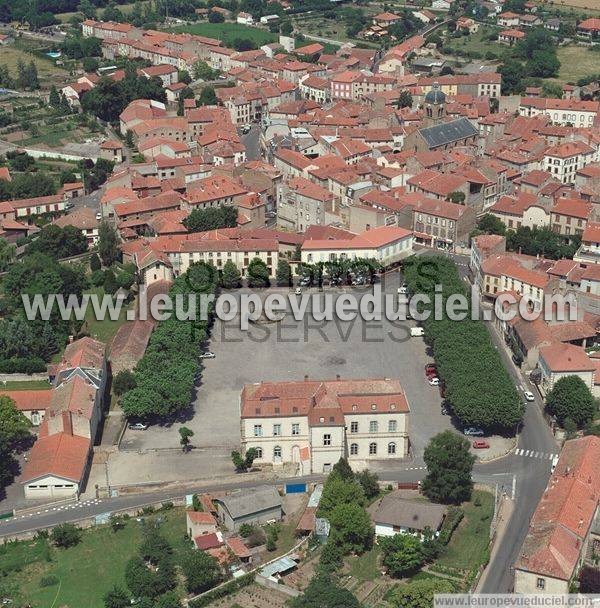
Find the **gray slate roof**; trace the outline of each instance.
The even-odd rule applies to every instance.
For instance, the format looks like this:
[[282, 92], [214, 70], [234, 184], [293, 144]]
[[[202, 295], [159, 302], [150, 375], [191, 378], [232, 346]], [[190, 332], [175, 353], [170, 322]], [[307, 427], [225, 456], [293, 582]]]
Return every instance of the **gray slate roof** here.
[[478, 131], [467, 118], [459, 118], [459, 119], [433, 126], [420, 129], [419, 131], [421, 135], [430, 149], [435, 148], [477, 135]]
[[437, 531], [442, 524], [446, 511], [446, 507], [438, 504], [416, 501], [399, 498], [396, 492], [387, 495], [381, 500], [373, 514], [372, 518], [376, 524], [389, 525], [397, 527], [401, 527], [412, 528], [421, 531], [428, 527], [433, 531]]
[[275, 487], [266, 485], [253, 488], [236, 490], [226, 497], [215, 499], [216, 502], [222, 503], [229, 513], [232, 518], [235, 519], [274, 508], [281, 508], [282, 504], [281, 498]]

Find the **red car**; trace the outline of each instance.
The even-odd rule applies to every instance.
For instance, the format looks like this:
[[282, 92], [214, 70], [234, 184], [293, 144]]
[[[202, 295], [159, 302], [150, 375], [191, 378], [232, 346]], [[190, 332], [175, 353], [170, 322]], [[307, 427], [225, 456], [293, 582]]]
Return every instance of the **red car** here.
[[427, 378], [429, 378], [437, 376], [437, 366], [434, 364], [427, 364], [425, 367], [425, 374]]
[[483, 440], [474, 440], [472, 444], [473, 448], [478, 449], [485, 449], [490, 447], [490, 445], [487, 441]]

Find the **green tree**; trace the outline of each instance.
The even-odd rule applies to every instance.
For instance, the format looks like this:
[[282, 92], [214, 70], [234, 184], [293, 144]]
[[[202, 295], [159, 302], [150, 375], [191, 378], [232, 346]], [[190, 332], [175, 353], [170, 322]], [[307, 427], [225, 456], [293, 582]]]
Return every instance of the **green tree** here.
[[4, 487], [13, 479], [13, 473], [16, 467], [16, 463], [13, 454], [15, 448], [30, 437], [30, 421], [16, 407], [15, 402], [7, 396], [0, 396], [0, 489]]
[[280, 27], [280, 33], [285, 36], [289, 36], [292, 34], [293, 30], [293, 26], [290, 20], [286, 19], [287, 20], [282, 21]]
[[55, 224], [51, 224], [41, 229], [35, 240], [30, 243], [25, 250], [28, 255], [37, 252], [59, 259], [65, 258], [83, 253], [88, 250], [88, 244], [85, 236], [80, 229], [69, 225], [62, 228]]
[[405, 89], [400, 92], [397, 104], [397, 108], [399, 109], [407, 107], [412, 107], [413, 99], [411, 94], [409, 90]]
[[169, 542], [161, 535], [157, 529], [151, 528], [145, 531], [143, 539], [139, 549], [140, 556], [146, 561], [155, 566], [159, 564], [166, 556], [169, 556], [174, 552]]
[[502, 94], [507, 95], [520, 93], [524, 90], [523, 79], [525, 75], [525, 71], [523, 65], [520, 61], [513, 59], [507, 59], [499, 68], [498, 70], [501, 75], [501, 86]]
[[112, 589], [105, 594], [103, 600], [105, 608], [129, 608], [131, 604], [130, 603], [130, 599], [126, 591], [121, 587], [115, 585]]
[[337, 585], [327, 576], [321, 575], [313, 577], [304, 593], [291, 601], [291, 608], [360, 608], [360, 603], [350, 591]]
[[53, 107], [54, 108], [59, 108], [60, 106], [60, 97], [57, 90], [55, 85], [51, 85], [49, 96], [49, 105]]
[[374, 533], [369, 515], [363, 507], [359, 504], [344, 504], [342, 503], [335, 506], [329, 514], [328, 518], [333, 529], [336, 540], [342, 544], [347, 552], [361, 553], [368, 550], [372, 547]]
[[14, 261], [16, 248], [14, 244], [10, 243], [4, 238], [0, 238], [0, 272], [5, 272], [8, 268]]
[[435, 594], [447, 594], [455, 592], [454, 585], [448, 580], [433, 578], [428, 579], [409, 581], [408, 583], [395, 587], [390, 596], [390, 602], [394, 608], [432, 608]]
[[478, 221], [477, 227], [481, 231], [488, 234], [504, 235], [506, 232], [506, 227], [504, 223], [498, 217], [488, 213], [482, 216]]
[[345, 481], [350, 482], [354, 482], [355, 476], [353, 471], [348, 462], [347, 458], [341, 457], [334, 465], [330, 476], [337, 476]]
[[226, 20], [225, 19], [223, 14], [217, 11], [212, 10], [209, 12], [208, 21], [211, 23], [222, 23]]
[[184, 452], [188, 451], [190, 446], [190, 440], [194, 435], [193, 431], [187, 427], [184, 426], [179, 428], [180, 443]]
[[158, 572], [151, 571], [141, 557], [137, 556], [130, 559], [127, 563], [125, 569], [124, 576], [126, 584], [133, 597], [140, 598], [146, 597], [155, 598], [169, 590], [170, 586], [168, 579], [164, 577], [161, 571], [163, 567], [160, 567]]
[[366, 501], [363, 489], [355, 480], [348, 481], [336, 475], [330, 475], [325, 484], [319, 506], [319, 516], [327, 517], [336, 506], [342, 504], [356, 504], [362, 506], [366, 505]]
[[386, 567], [390, 576], [397, 578], [413, 575], [420, 569], [424, 562], [424, 558], [421, 543], [419, 539], [411, 535], [403, 534], [397, 534], [393, 536], [381, 538], [379, 542], [383, 552], [382, 564]]
[[248, 283], [248, 287], [258, 288], [269, 287], [270, 283], [269, 271], [266, 264], [260, 258], [256, 257], [250, 261], [247, 269]]
[[257, 457], [257, 452], [255, 448], [249, 448], [246, 452], [245, 457], [241, 455], [239, 451], [232, 451], [231, 454], [232, 461], [234, 465], [237, 472], [246, 472], [251, 468], [254, 461]]
[[215, 91], [215, 88], [211, 86], [204, 86], [201, 91], [197, 101], [198, 104], [202, 106], [207, 105], [217, 105], [218, 101]]
[[237, 226], [238, 208], [232, 205], [222, 205], [218, 207], [209, 207], [205, 209], [194, 209], [183, 223], [190, 232], [201, 232], [218, 229], [235, 227]]
[[78, 544], [81, 539], [81, 530], [71, 523], [64, 523], [53, 528], [50, 538], [57, 547], [66, 548], [72, 547]]
[[215, 79], [218, 75], [218, 71], [213, 70], [205, 61], [199, 60], [194, 64], [192, 69], [193, 73], [195, 79], [199, 79], [205, 81], [210, 81]]
[[130, 149], [134, 149], [135, 145], [133, 137], [133, 133], [129, 128], [126, 132], [125, 137], [125, 145]]
[[424, 452], [424, 458], [428, 473], [422, 484], [422, 491], [429, 499], [435, 502], [458, 504], [470, 498], [473, 486], [471, 475], [475, 457], [470, 453], [468, 440], [448, 430], [433, 437]]
[[566, 419], [570, 419], [580, 428], [594, 419], [597, 410], [595, 402], [591, 392], [589, 388], [583, 380], [577, 375], [571, 375], [559, 379], [554, 385], [552, 389], [546, 396], [546, 406], [549, 412], [556, 417], [560, 424], [563, 424]]
[[112, 269], [108, 269], [104, 274], [104, 278], [103, 289], [106, 294], [114, 295], [117, 291], [119, 287], [114, 273]]
[[276, 274], [276, 280], [278, 286], [291, 286], [291, 271], [289, 263], [284, 258], [279, 258]]
[[118, 247], [118, 236], [116, 230], [106, 221], [102, 221], [99, 226], [98, 235], [99, 239], [98, 244], [98, 253], [105, 267], [109, 267], [120, 258], [120, 251]]
[[118, 396], [122, 395], [127, 392], [134, 389], [136, 386], [135, 375], [129, 370], [125, 369], [118, 372], [114, 377], [112, 382], [112, 386], [114, 393]]
[[550, 78], [558, 76], [558, 72], [561, 65], [555, 51], [549, 50], [536, 50], [526, 64], [525, 68], [529, 76], [544, 78]]
[[221, 281], [222, 286], [226, 289], [234, 289], [240, 287], [241, 283], [241, 276], [240, 272], [234, 262], [230, 260], [228, 260], [223, 267]]
[[356, 479], [361, 486], [365, 495], [368, 500], [372, 499], [378, 495], [380, 491], [378, 476], [366, 469], [356, 475]]
[[182, 608], [182, 604], [176, 591], [170, 591], [157, 598], [153, 608]]
[[447, 198], [451, 202], [457, 204], [463, 204], [466, 198], [464, 192], [459, 191], [455, 191], [450, 193]]

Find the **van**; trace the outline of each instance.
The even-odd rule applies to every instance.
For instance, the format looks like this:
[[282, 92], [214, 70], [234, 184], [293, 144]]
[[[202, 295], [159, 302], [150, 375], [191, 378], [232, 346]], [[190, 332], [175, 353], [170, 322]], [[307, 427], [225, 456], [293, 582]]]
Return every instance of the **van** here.
[[558, 463], [559, 457], [558, 455], [554, 455], [553, 459], [552, 457], [551, 468], [551, 474], [554, 473], [556, 467]]
[[414, 327], [410, 329], [410, 333], [411, 337], [416, 337], [423, 336], [424, 334], [424, 329], [421, 327]]

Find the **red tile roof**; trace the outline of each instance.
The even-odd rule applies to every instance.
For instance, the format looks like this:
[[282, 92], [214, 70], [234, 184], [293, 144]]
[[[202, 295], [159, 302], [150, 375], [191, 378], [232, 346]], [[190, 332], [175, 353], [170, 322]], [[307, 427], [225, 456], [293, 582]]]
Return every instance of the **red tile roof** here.
[[543, 359], [550, 371], [555, 373], [560, 372], [594, 371], [595, 367], [583, 348], [567, 343], [557, 342], [540, 349], [540, 359]]
[[36, 390], [26, 390], [4, 391], [0, 391], [0, 397], [5, 396], [11, 398], [15, 403], [16, 408], [21, 411], [45, 410], [49, 407], [53, 391], [49, 387], [48, 389]]
[[600, 437], [588, 436], [583, 438], [566, 441], [555, 470], [531, 520], [530, 528], [514, 568], [536, 574], [569, 581], [578, 565], [580, 555], [589, 529], [593, 521], [600, 497]]

